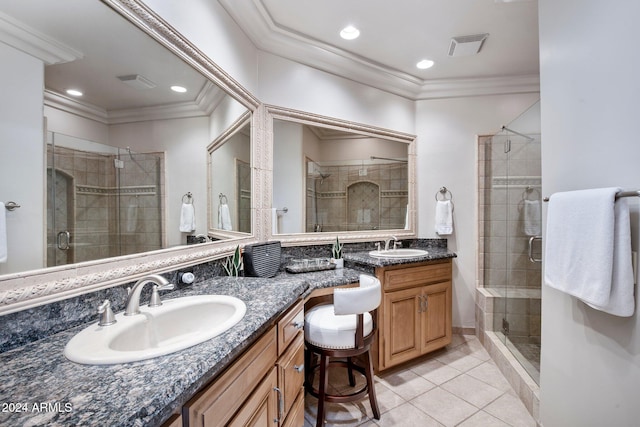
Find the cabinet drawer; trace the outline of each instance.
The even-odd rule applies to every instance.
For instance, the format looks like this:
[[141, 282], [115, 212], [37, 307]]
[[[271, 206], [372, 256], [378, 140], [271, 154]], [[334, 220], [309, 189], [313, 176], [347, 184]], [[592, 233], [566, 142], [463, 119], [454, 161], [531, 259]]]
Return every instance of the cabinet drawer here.
[[275, 364], [277, 359], [276, 328], [271, 328], [216, 380], [203, 390], [195, 395], [183, 408], [183, 418], [188, 426], [218, 426], [226, 425], [254, 389], [256, 385]]
[[299, 334], [293, 343], [285, 353], [278, 361], [278, 385], [282, 392], [282, 397], [284, 400], [283, 409], [284, 407], [284, 417], [288, 413], [296, 398], [301, 392], [304, 381], [304, 338], [302, 334]]
[[390, 291], [418, 286], [425, 284], [451, 280], [451, 260], [445, 260], [447, 261], [414, 267], [386, 270], [384, 272], [384, 291]]
[[278, 355], [281, 355], [295, 338], [302, 333], [304, 326], [304, 305], [302, 301], [300, 301], [291, 308], [277, 324], [278, 336]]

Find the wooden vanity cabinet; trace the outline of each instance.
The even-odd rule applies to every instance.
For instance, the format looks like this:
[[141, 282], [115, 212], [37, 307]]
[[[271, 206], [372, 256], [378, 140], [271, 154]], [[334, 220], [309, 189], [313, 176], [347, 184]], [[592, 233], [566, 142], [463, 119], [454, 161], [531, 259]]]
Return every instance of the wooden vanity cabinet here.
[[378, 312], [378, 341], [374, 358], [377, 372], [386, 369], [448, 345], [451, 341], [452, 283], [451, 259], [435, 261], [376, 268], [376, 275], [381, 281], [383, 295], [381, 307]]
[[301, 301], [285, 313], [275, 325], [264, 334], [219, 377], [197, 394], [183, 407], [182, 416], [184, 426], [197, 427], [228, 426], [281, 427], [285, 426], [299, 427], [304, 424], [303, 386], [304, 374], [304, 340], [303, 336], [304, 314], [304, 307]]

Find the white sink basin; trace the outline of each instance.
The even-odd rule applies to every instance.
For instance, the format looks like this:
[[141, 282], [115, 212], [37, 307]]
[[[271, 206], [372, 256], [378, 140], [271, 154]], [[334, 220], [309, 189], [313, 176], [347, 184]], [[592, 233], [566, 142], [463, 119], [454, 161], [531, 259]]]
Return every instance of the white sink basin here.
[[370, 256], [378, 258], [412, 258], [424, 256], [428, 254], [427, 250], [404, 248], [395, 249], [375, 251], [368, 252]]
[[100, 326], [96, 323], [84, 329], [74, 336], [65, 347], [64, 354], [68, 359], [77, 363], [98, 365], [124, 363], [148, 359], [182, 350], [210, 339], [228, 330], [240, 321], [246, 313], [246, 306], [244, 302], [235, 297], [220, 295], [200, 295], [167, 300], [159, 307], [140, 306], [140, 314], [129, 316], [120, 313], [115, 316], [116, 323], [109, 326]]

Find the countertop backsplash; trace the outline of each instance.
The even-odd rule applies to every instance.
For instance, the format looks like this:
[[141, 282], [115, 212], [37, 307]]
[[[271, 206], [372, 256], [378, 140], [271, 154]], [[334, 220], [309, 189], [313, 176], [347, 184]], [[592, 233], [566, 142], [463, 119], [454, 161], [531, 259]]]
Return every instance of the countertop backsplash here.
[[[114, 313], [124, 310], [127, 293], [126, 288], [133, 285], [135, 281], [130, 283], [109, 288], [9, 314], [0, 316], [0, 353], [10, 350], [60, 332], [98, 319], [97, 308], [105, 299], [110, 300]], [[178, 285], [177, 290], [190, 286], [178, 283], [178, 272], [193, 271], [197, 283], [216, 277], [225, 275], [221, 259], [161, 274], [171, 282]], [[331, 244], [323, 245], [292, 247], [283, 247], [282, 251], [280, 271], [284, 271], [285, 266], [294, 258], [318, 258], [331, 256]], [[447, 239], [407, 239], [402, 241], [405, 248], [419, 247], [447, 250]], [[368, 251], [376, 249], [376, 242], [363, 242], [361, 243], [345, 243], [343, 253], [345, 254]], [[368, 273], [373, 273], [372, 269], [355, 262], [352, 266], [347, 259], [346, 266]], [[141, 301], [148, 301], [152, 288], [148, 286], [143, 289]], [[161, 293], [163, 298], [169, 298], [176, 290]]]

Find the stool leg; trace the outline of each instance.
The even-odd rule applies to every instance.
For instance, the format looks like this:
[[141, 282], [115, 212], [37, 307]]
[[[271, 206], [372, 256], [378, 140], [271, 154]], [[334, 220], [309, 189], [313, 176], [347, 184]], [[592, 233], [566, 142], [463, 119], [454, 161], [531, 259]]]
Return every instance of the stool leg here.
[[312, 352], [305, 346], [304, 352], [304, 356], [305, 360], [304, 364], [305, 368], [305, 391], [310, 390], [313, 385], [313, 381], [314, 369], [312, 369]]
[[351, 357], [348, 357], [347, 360], [348, 375], [349, 383], [350, 386], [353, 387], [355, 386], [355, 378], [353, 374], [353, 362]]
[[380, 412], [377, 401], [375, 389], [374, 379], [374, 375], [372, 363], [369, 351], [368, 350], [365, 354], [366, 363], [365, 372], [366, 379], [370, 404], [376, 421], [380, 419]]
[[320, 367], [318, 409], [316, 427], [322, 427], [324, 423], [325, 415], [326, 411], [325, 400], [326, 391], [328, 387], [328, 378], [329, 358], [326, 354], [321, 354]]

